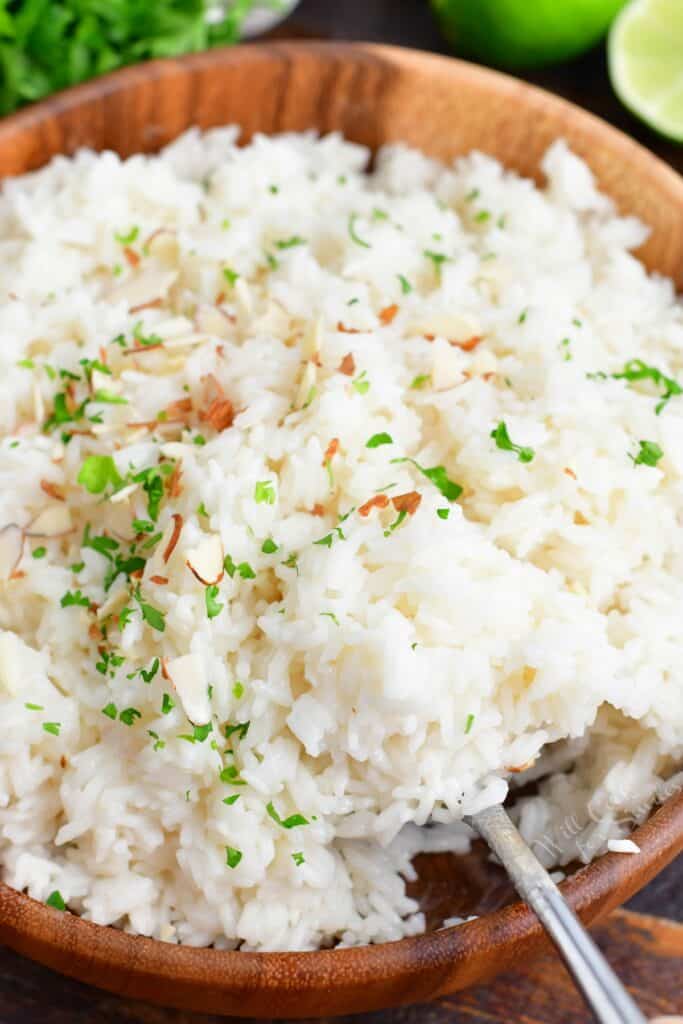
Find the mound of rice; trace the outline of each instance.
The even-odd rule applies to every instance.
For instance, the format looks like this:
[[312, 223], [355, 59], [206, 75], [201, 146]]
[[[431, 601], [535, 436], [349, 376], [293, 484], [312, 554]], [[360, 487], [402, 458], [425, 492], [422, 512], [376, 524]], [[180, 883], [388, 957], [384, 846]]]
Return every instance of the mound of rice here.
[[546, 155], [542, 190], [476, 152], [446, 168], [400, 145], [383, 151], [369, 175], [367, 151], [336, 136], [260, 138], [238, 149], [235, 129], [189, 133], [156, 158], [81, 154], [5, 184], [0, 201], [0, 717], [0, 863], [8, 884], [94, 920], [170, 941], [244, 949], [300, 949], [395, 939], [425, 927], [419, 909], [404, 891], [413, 852], [429, 842], [463, 848], [462, 816], [506, 797], [510, 778], [543, 776], [537, 792], [516, 804], [523, 831], [550, 866], [590, 858], [627, 833], [668, 790], [683, 747], [683, 394], [683, 310], [669, 281], [649, 276], [630, 252], [647, 233], [597, 192], [587, 167], [558, 142]]

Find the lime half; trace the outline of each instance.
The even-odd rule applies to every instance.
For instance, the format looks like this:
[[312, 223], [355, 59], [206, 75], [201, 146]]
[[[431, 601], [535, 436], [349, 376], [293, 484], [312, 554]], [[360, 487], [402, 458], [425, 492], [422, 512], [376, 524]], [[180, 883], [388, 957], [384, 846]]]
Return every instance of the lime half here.
[[634, 0], [619, 15], [611, 29], [608, 48], [610, 77], [616, 93], [626, 106], [657, 132], [683, 143], [683, 0]]
[[491, 64], [510, 69], [544, 66], [572, 58], [586, 51], [602, 38], [625, 0], [430, 0], [444, 32], [457, 52]]

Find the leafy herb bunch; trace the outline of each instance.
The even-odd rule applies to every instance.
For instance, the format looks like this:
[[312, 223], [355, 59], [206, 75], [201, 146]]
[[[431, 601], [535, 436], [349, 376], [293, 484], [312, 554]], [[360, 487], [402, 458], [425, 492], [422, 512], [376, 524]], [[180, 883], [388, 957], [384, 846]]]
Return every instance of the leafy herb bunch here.
[[125, 65], [152, 58], [170, 57], [236, 42], [240, 36], [244, 20], [255, 4], [255, 0], [232, 0], [221, 20], [210, 24], [206, 17], [211, 0], [0, 0], [0, 114], [6, 114], [25, 103], [37, 100], [53, 92]]

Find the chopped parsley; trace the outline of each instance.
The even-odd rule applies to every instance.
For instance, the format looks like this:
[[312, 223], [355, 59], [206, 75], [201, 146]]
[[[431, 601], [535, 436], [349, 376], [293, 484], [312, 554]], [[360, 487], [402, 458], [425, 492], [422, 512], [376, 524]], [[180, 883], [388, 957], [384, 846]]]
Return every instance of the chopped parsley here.
[[147, 623], [154, 629], [160, 632], [164, 632], [165, 628], [165, 614], [143, 600], [141, 594], [139, 585], [133, 595], [140, 609], [143, 620]]
[[480, 210], [476, 215], [473, 220], [478, 223], [484, 223], [488, 221], [491, 217], [490, 211], [486, 210]]
[[407, 516], [407, 510], [402, 509], [398, 514], [395, 520], [390, 524], [388, 528], [384, 530], [384, 537], [389, 537], [403, 523]]
[[[120, 487], [124, 482], [117, 469], [112, 456], [102, 455], [92, 455], [85, 458], [78, 475], [77, 480], [90, 494], [100, 494], [104, 492], [109, 484], [116, 488]], [[55, 403], [55, 413], [58, 408]]]
[[471, 713], [467, 715], [466, 723], [464, 731], [466, 735], [470, 733], [474, 723], [475, 719], [475, 715]]
[[303, 853], [299, 851], [291, 853], [292, 860], [297, 867], [303, 865], [305, 862], [305, 858]]
[[225, 798], [221, 801], [226, 805], [231, 806], [239, 799], [241, 794], [237, 793]]
[[39, 546], [33, 550], [32, 555], [33, 559], [40, 559], [44, 558], [47, 553], [47, 548], [44, 546]]
[[45, 732], [55, 736], [59, 736], [61, 728], [61, 723], [57, 722], [46, 722], [42, 724], [42, 727]]
[[140, 711], [132, 706], [123, 710], [119, 714], [119, 720], [124, 724], [129, 727], [133, 725], [136, 719], [140, 719], [142, 716]]
[[272, 554], [278, 551], [279, 547], [272, 538], [268, 538], [262, 543], [261, 551], [265, 554]]
[[296, 235], [289, 238], [276, 241], [275, 244], [276, 248], [280, 250], [284, 250], [300, 246], [306, 244], [306, 240], [298, 235]]
[[27, 358], [20, 360], [16, 363], [17, 367], [33, 370], [35, 368], [35, 364], [33, 360]]
[[296, 813], [283, 820], [273, 806], [273, 802], [268, 802], [266, 809], [268, 814], [275, 823], [286, 829], [291, 829], [298, 826], [308, 825], [309, 821], [303, 815]]
[[661, 397], [655, 408], [655, 412], [658, 416], [672, 397], [683, 394], [683, 388], [676, 380], [667, 376], [655, 367], [649, 365], [638, 359], [631, 359], [625, 365], [623, 371], [612, 375], [614, 379], [623, 379], [629, 382], [634, 382], [644, 380], [650, 380], [660, 389]]
[[370, 382], [366, 379], [367, 375], [367, 371], [364, 371], [352, 381], [352, 387], [359, 395], [364, 395], [370, 390]]
[[36, 711], [43, 711], [44, 707], [41, 705], [26, 702], [24, 706], [27, 710]]
[[146, 684], [150, 684], [159, 670], [160, 666], [160, 660], [157, 656], [153, 661], [149, 670], [145, 670], [144, 668], [140, 669], [140, 675]]
[[328, 549], [331, 548], [336, 536], [340, 540], [346, 540], [346, 536], [340, 526], [336, 526], [332, 531], [321, 538], [313, 542], [314, 545], [327, 547]]
[[371, 244], [359, 236], [356, 230], [356, 225], [358, 218], [358, 214], [352, 213], [349, 218], [348, 225], [348, 232], [351, 239], [355, 244], [368, 249], [372, 248]]
[[564, 361], [571, 361], [573, 357], [571, 351], [571, 341], [568, 337], [564, 337], [560, 343], [560, 348], [563, 354]]
[[248, 733], [250, 726], [250, 721], [245, 721], [247, 722], [238, 723], [234, 725], [226, 725], [224, 730], [226, 739], [230, 739], [235, 734], [240, 740], [244, 740]]
[[46, 901], [46, 905], [52, 908], [62, 912], [66, 911], [66, 904], [62, 895], [58, 890], [54, 890], [48, 897]]
[[197, 446], [205, 446], [207, 442], [204, 436], [200, 434], [198, 434], [193, 437], [193, 444]]
[[480, 193], [480, 188], [473, 188], [466, 194], [465, 199], [466, 202], [470, 202], [474, 200], [479, 197]]
[[664, 454], [660, 446], [655, 442], [644, 440], [639, 441], [639, 453], [635, 456], [629, 456], [633, 461], [635, 465], [643, 465], [655, 467]]
[[298, 553], [292, 553], [281, 564], [286, 567], [295, 569], [297, 576], [299, 571], [298, 566]]
[[153, 533], [155, 529], [155, 524], [150, 520], [133, 519], [132, 526], [136, 533]]
[[435, 511], [437, 511], [437, 515], [440, 519], [445, 520], [449, 518], [450, 512], [450, 508], [440, 508]]
[[232, 288], [241, 275], [229, 267], [224, 267], [222, 272], [225, 279]]
[[205, 593], [205, 603], [207, 616], [210, 620], [218, 616], [225, 606], [217, 600], [219, 593], [219, 587], [215, 585], [206, 586]]
[[226, 554], [224, 561], [224, 568], [230, 578], [234, 578], [236, 572], [242, 579], [252, 579], [256, 578], [256, 574], [250, 564], [246, 562], [235, 564], [230, 554]]
[[332, 612], [324, 612], [320, 613], [320, 617], [327, 617], [331, 619], [338, 628], [340, 625], [339, 621], [336, 615]]
[[143, 489], [147, 496], [148, 506], [147, 510], [149, 518], [156, 523], [159, 514], [161, 502], [164, 495], [164, 476], [170, 475], [173, 471], [172, 463], [164, 463], [158, 467], [150, 467], [134, 475], [131, 480], [136, 483], [142, 483]]
[[168, 693], [164, 693], [163, 695], [161, 708], [162, 714], [166, 715], [170, 713], [176, 705], [175, 703]]
[[265, 503], [271, 505], [275, 504], [276, 496], [273, 482], [269, 480], [255, 482], [254, 497], [256, 503]]
[[165, 748], [166, 744], [164, 740], [160, 739], [159, 735], [153, 730], [148, 730], [148, 735], [155, 741], [153, 747], [154, 753]]
[[495, 441], [498, 449], [516, 453], [519, 461], [523, 463], [529, 463], [533, 460], [535, 452], [532, 448], [518, 445], [512, 442], [508, 433], [507, 427], [504, 421], [500, 421], [496, 427], [492, 430], [490, 435]]
[[139, 233], [139, 227], [134, 225], [127, 232], [123, 233], [116, 232], [114, 235], [116, 241], [120, 244], [126, 246], [132, 245], [138, 237]]
[[423, 255], [432, 262], [437, 279], [440, 280], [442, 272], [442, 265], [449, 260], [445, 254], [431, 250], [424, 250]]
[[209, 514], [205, 506], [204, 502], [201, 502], [198, 507], [196, 511], [197, 515], [202, 516], [208, 518]]
[[426, 386], [431, 380], [431, 375], [427, 374], [421, 374], [423, 375], [418, 375], [413, 379], [411, 383], [410, 388], [415, 390], [419, 390]]
[[232, 869], [236, 868], [242, 859], [243, 855], [241, 851], [230, 846], [226, 846], [226, 863], [228, 867]]
[[371, 449], [377, 448], [384, 445], [389, 445], [393, 444], [393, 439], [387, 432], [380, 432], [370, 437], [365, 446], [366, 448]]
[[518, 324], [522, 324], [526, 321], [528, 313], [528, 308], [526, 308], [518, 315]]
[[116, 720], [118, 713], [117, 706], [113, 703], [109, 703], [102, 709], [102, 713], [106, 716], [113, 720]]
[[68, 591], [60, 598], [60, 606], [63, 608], [75, 606], [79, 606], [88, 608], [90, 605], [90, 600], [82, 594], [79, 588], [77, 591]]
[[406, 295], [411, 293], [413, 289], [411, 284], [406, 277], [402, 273], [397, 275], [401, 288], [402, 294]]
[[245, 691], [243, 683], [239, 681], [235, 681], [232, 688], [232, 693], [235, 698], [239, 701], [243, 696]]
[[450, 480], [444, 467], [442, 466], [430, 467], [423, 467], [415, 459], [408, 457], [404, 457], [391, 460], [392, 464], [409, 462], [431, 482], [436, 486], [440, 493], [450, 501], [456, 501], [462, 493], [462, 487], [454, 481]]

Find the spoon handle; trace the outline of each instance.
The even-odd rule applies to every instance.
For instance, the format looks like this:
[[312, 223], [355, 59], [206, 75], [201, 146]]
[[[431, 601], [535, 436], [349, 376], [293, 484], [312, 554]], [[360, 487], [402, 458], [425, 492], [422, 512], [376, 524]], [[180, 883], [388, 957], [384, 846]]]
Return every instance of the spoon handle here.
[[586, 930], [564, 899], [560, 891], [524, 840], [500, 804], [479, 812], [467, 820], [483, 838], [505, 867], [517, 891], [533, 909], [558, 949], [583, 996], [600, 1024], [645, 1024], [645, 1018]]

